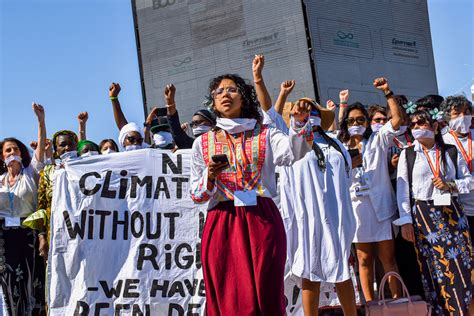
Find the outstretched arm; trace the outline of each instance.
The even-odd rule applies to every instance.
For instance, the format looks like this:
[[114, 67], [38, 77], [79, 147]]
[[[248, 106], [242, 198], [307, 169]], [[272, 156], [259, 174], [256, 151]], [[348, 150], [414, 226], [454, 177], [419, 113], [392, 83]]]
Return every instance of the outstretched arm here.
[[118, 96], [121, 90], [120, 84], [116, 83], [112, 83], [110, 87], [109, 88], [109, 96], [112, 103], [114, 115], [114, 118], [117, 126], [120, 131], [124, 125], [128, 124], [128, 122], [125, 117], [125, 116], [122, 111], [121, 106], [118, 99]]
[[290, 94], [293, 89], [295, 85], [295, 80], [289, 80], [282, 82], [282, 83], [280, 87], [280, 91], [279, 95], [275, 104], [275, 111], [281, 115], [282, 115], [284, 108], [284, 106], [287, 100], [288, 95]]
[[253, 78], [255, 86], [257, 97], [263, 111], [267, 111], [271, 108], [272, 104], [270, 96], [264, 82], [262, 73], [264, 65], [264, 55], [255, 55], [252, 65]]
[[398, 104], [393, 96], [393, 92], [390, 89], [387, 79], [382, 77], [380, 78], [376, 78], [373, 83], [374, 87], [375, 87], [379, 90], [383, 91], [384, 95], [386, 96], [388, 105], [390, 109], [390, 112], [392, 116], [391, 121], [392, 126], [394, 130], [398, 130], [402, 122], [400, 110]]
[[37, 117], [38, 125], [38, 136], [37, 147], [35, 151], [35, 156], [37, 161], [41, 163], [45, 162], [44, 161], [44, 157], [46, 141], [45, 113], [44, 109], [40, 104], [34, 103], [32, 105], [33, 110], [35, 113]]
[[88, 112], [82, 112], [78, 114], [79, 131], [79, 140], [85, 140], [87, 139], [86, 132], [86, 123], [88, 119]]

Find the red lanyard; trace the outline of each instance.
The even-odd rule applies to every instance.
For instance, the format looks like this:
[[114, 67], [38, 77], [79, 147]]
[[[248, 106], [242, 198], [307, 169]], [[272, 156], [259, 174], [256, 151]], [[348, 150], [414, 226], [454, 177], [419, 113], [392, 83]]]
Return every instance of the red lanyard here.
[[229, 133], [223, 132], [225, 133], [229, 149], [231, 156], [231, 161], [235, 162], [235, 166], [237, 170], [236, 175], [236, 186], [237, 184], [237, 180], [242, 183], [242, 189], [246, 189], [245, 177], [244, 173], [249, 163], [246, 156], [245, 151], [245, 132], [241, 132], [241, 157], [243, 165], [241, 166], [237, 159], [236, 147], [235, 145], [230, 138], [231, 137], [227, 134]]
[[[394, 141], [394, 142], [399, 149], [403, 149], [404, 146], [403, 145], [395, 136]], [[405, 138], [407, 142], [407, 146], [411, 146], [412, 144], [410, 139], [407, 133], [404, 133]]]
[[428, 154], [427, 150], [422, 149], [426, 157], [429, 164], [431, 170], [435, 178], [438, 178], [440, 174], [440, 152], [437, 145], [435, 145], [436, 151], [436, 170], [434, 167], [430, 157]]
[[[455, 132], [453, 131], [450, 132], [456, 142], [458, 148], [465, 160], [468, 165], [469, 169], [471, 173], [473, 172], [473, 168], [472, 143], [472, 135], [470, 131], [468, 134], [468, 153], [467, 153]], [[454, 162], [452, 163], [456, 163], [458, 162]]]

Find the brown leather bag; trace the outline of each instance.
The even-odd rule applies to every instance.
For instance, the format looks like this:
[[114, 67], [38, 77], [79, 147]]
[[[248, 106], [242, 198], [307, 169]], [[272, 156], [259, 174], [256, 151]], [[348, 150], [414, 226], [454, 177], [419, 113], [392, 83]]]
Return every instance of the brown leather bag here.
[[[400, 275], [395, 272], [388, 272], [383, 278], [380, 285], [379, 296], [378, 300], [367, 303], [366, 308], [366, 316], [431, 316], [431, 306], [426, 302], [422, 300], [420, 296], [410, 296], [408, 291]], [[404, 294], [407, 297], [386, 300], [384, 292], [386, 283], [389, 276], [394, 276], [401, 282]]]

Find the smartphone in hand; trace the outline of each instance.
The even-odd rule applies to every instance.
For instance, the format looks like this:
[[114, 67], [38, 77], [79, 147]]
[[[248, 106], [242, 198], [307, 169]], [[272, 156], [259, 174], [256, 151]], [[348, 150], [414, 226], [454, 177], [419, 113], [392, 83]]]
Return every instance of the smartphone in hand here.
[[223, 154], [219, 154], [217, 155], [213, 155], [211, 159], [214, 161], [212, 162], [219, 163], [229, 163], [229, 161], [227, 155]]

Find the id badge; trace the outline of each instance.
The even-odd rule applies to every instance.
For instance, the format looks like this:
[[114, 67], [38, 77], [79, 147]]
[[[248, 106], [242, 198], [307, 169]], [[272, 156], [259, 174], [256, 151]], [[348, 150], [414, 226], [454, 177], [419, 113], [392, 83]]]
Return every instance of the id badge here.
[[234, 194], [234, 206], [253, 206], [257, 205], [257, 192], [254, 190], [248, 190], [244, 191], [235, 191]]
[[5, 227], [17, 227], [21, 226], [21, 221], [19, 217], [5, 217]]
[[436, 206], [447, 206], [451, 205], [451, 194], [448, 192], [441, 192], [441, 191], [436, 189], [434, 192], [433, 197], [433, 204]]
[[360, 196], [365, 196], [369, 194], [369, 187], [366, 183], [366, 185], [362, 185], [357, 187], [355, 187], [355, 195], [359, 197]]

